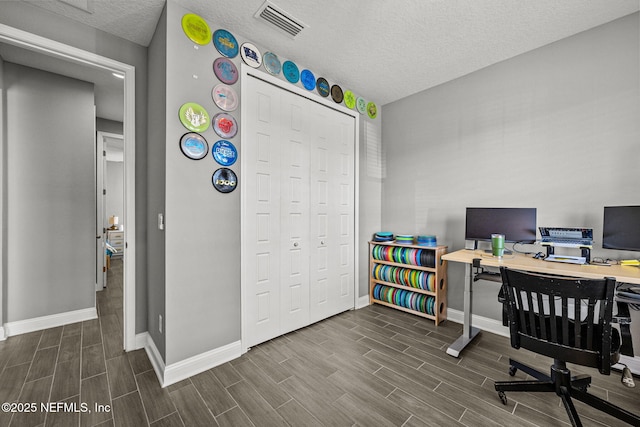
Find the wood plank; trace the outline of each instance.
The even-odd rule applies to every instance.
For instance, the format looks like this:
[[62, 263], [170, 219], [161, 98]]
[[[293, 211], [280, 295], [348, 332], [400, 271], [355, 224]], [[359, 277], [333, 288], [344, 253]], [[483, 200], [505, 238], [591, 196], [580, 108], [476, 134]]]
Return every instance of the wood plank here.
[[188, 385], [170, 393], [170, 395], [183, 422], [186, 427], [191, 426], [216, 426], [217, 423], [202, 399], [200, 399], [197, 391], [193, 385]]
[[109, 384], [112, 399], [136, 391], [137, 393], [137, 386], [133, 372], [128, 361], [127, 357], [124, 355], [110, 359], [106, 361]]
[[229, 392], [246, 414], [251, 421], [256, 425], [263, 426], [288, 426], [288, 424], [254, 388], [244, 380], [233, 385], [228, 388]]

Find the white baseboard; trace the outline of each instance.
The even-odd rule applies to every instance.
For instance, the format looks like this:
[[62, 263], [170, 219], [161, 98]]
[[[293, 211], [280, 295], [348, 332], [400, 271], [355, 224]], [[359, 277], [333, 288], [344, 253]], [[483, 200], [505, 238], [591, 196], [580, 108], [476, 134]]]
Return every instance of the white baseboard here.
[[136, 335], [136, 347], [141, 346], [140, 348], [144, 347], [160, 383], [163, 388], [222, 364], [241, 356], [241, 345], [240, 341], [235, 342], [189, 358], [172, 364], [167, 366], [164, 361], [151, 336], [147, 332]]
[[[144, 347], [147, 354], [155, 372], [161, 386], [164, 387], [164, 380], [165, 364], [163, 359], [153, 340], [149, 334], [146, 332], [143, 334], [138, 334], [140, 335], [145, 335], [146, 339], [146, 342]], [[137, 334], [136, 336], [136, 341], [138, 338]]]
[[225, 363], [241, 356], [241, 342], [239, 341], [212, 350], [166, 366], [164, 370], [164, 380], [161, 386], [165, 387], [202, 372]]
[[354, 308], [356, 309], [360, 309], [370, 305], [370, 299], [368, 293], [367, 295], [361, 296], [358, 298], [356, 307]]
[[80, 322], [97, 318], [97, 312], [95, 307], [78, 310], [18, 321], [8, 322], [4, 325], [4, 333], [5, 337], [13, 336], [36, 331], [65, 325]]
[[6, 340], [7, 336], [6, 336], [4, 327], [0, 326], [0, 341], [2, 341]]
[[144, 333], [137, 334], [135, 335], [135, 339], [134, 350], [142, 349], [145, 348], [148, 342], [151, 338], [148, 332], [142, 332]]

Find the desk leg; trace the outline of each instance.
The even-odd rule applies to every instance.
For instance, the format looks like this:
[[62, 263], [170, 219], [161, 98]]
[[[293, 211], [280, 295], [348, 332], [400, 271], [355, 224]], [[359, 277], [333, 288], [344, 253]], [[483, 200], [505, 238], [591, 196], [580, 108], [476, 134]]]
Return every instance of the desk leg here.
[[453, 343], [449, 346], [446, 352], [451, 356], [458, 357], [460, 353], [473, 339], [480, 331], [480, 329], [476, 328], [471, 325], [472, 305], [472, 292], [473, 272], [471, 264], [465, 264], [465, 276], [466, 276], [464, 288], [464, 311], [463, 334]]

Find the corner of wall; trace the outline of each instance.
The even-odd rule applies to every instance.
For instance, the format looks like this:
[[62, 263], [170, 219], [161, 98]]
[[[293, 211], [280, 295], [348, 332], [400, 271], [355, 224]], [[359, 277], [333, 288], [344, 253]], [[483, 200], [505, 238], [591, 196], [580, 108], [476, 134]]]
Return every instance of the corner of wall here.
[[4, 296], [6, 292], [6, 256], [7, 252], [6, 247], [6, 233], [7, 229], [6, 222], [6, 200], [7, 196], [6, 185], [6, 124], [6, 94], [4, 82], [4, 60], [0, 56], [0, 340], [4, 340], [6, 337], [3, 326], [5, 322], [6, 304]]
[[[166, 356], [166, 329], [163, 324], [163, 332], [159, 332], [158, 323], [159, 316], [166, 320], [165, 285], [165, 233], [156, 226], [158, 220], [157, 215], [165, 212], [166, 172], [166, 159], [164, 147], [157, 147], [157, 149], [146, 151], [147, 175], [146, 225], [146, 241], [147, 247], [146, 258], [147, 296], [146, 300], [147, 306], [147, 331], [158, 359], [158, 363], [162, 362], [162, 373], [164, 369], [164, 360]], [[168, 4], [166, 4], [160, 17], [147, 52], [148, 69], [147, 80], [147, 117], [148, 141], [166, 141], [166, 88], [167, 80], [166, 76], [167, 60], [167, 12]]]

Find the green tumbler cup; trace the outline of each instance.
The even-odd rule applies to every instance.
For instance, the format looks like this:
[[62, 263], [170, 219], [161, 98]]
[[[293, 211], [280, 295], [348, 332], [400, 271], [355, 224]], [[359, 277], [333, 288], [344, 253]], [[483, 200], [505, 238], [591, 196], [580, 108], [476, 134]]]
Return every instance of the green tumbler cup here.
[[493, 234], [491, 235], [492, 245], [492, 252], [493, 256], [501, 258], [504, 254], [504, 250], [505, 236], [502, 234]]

